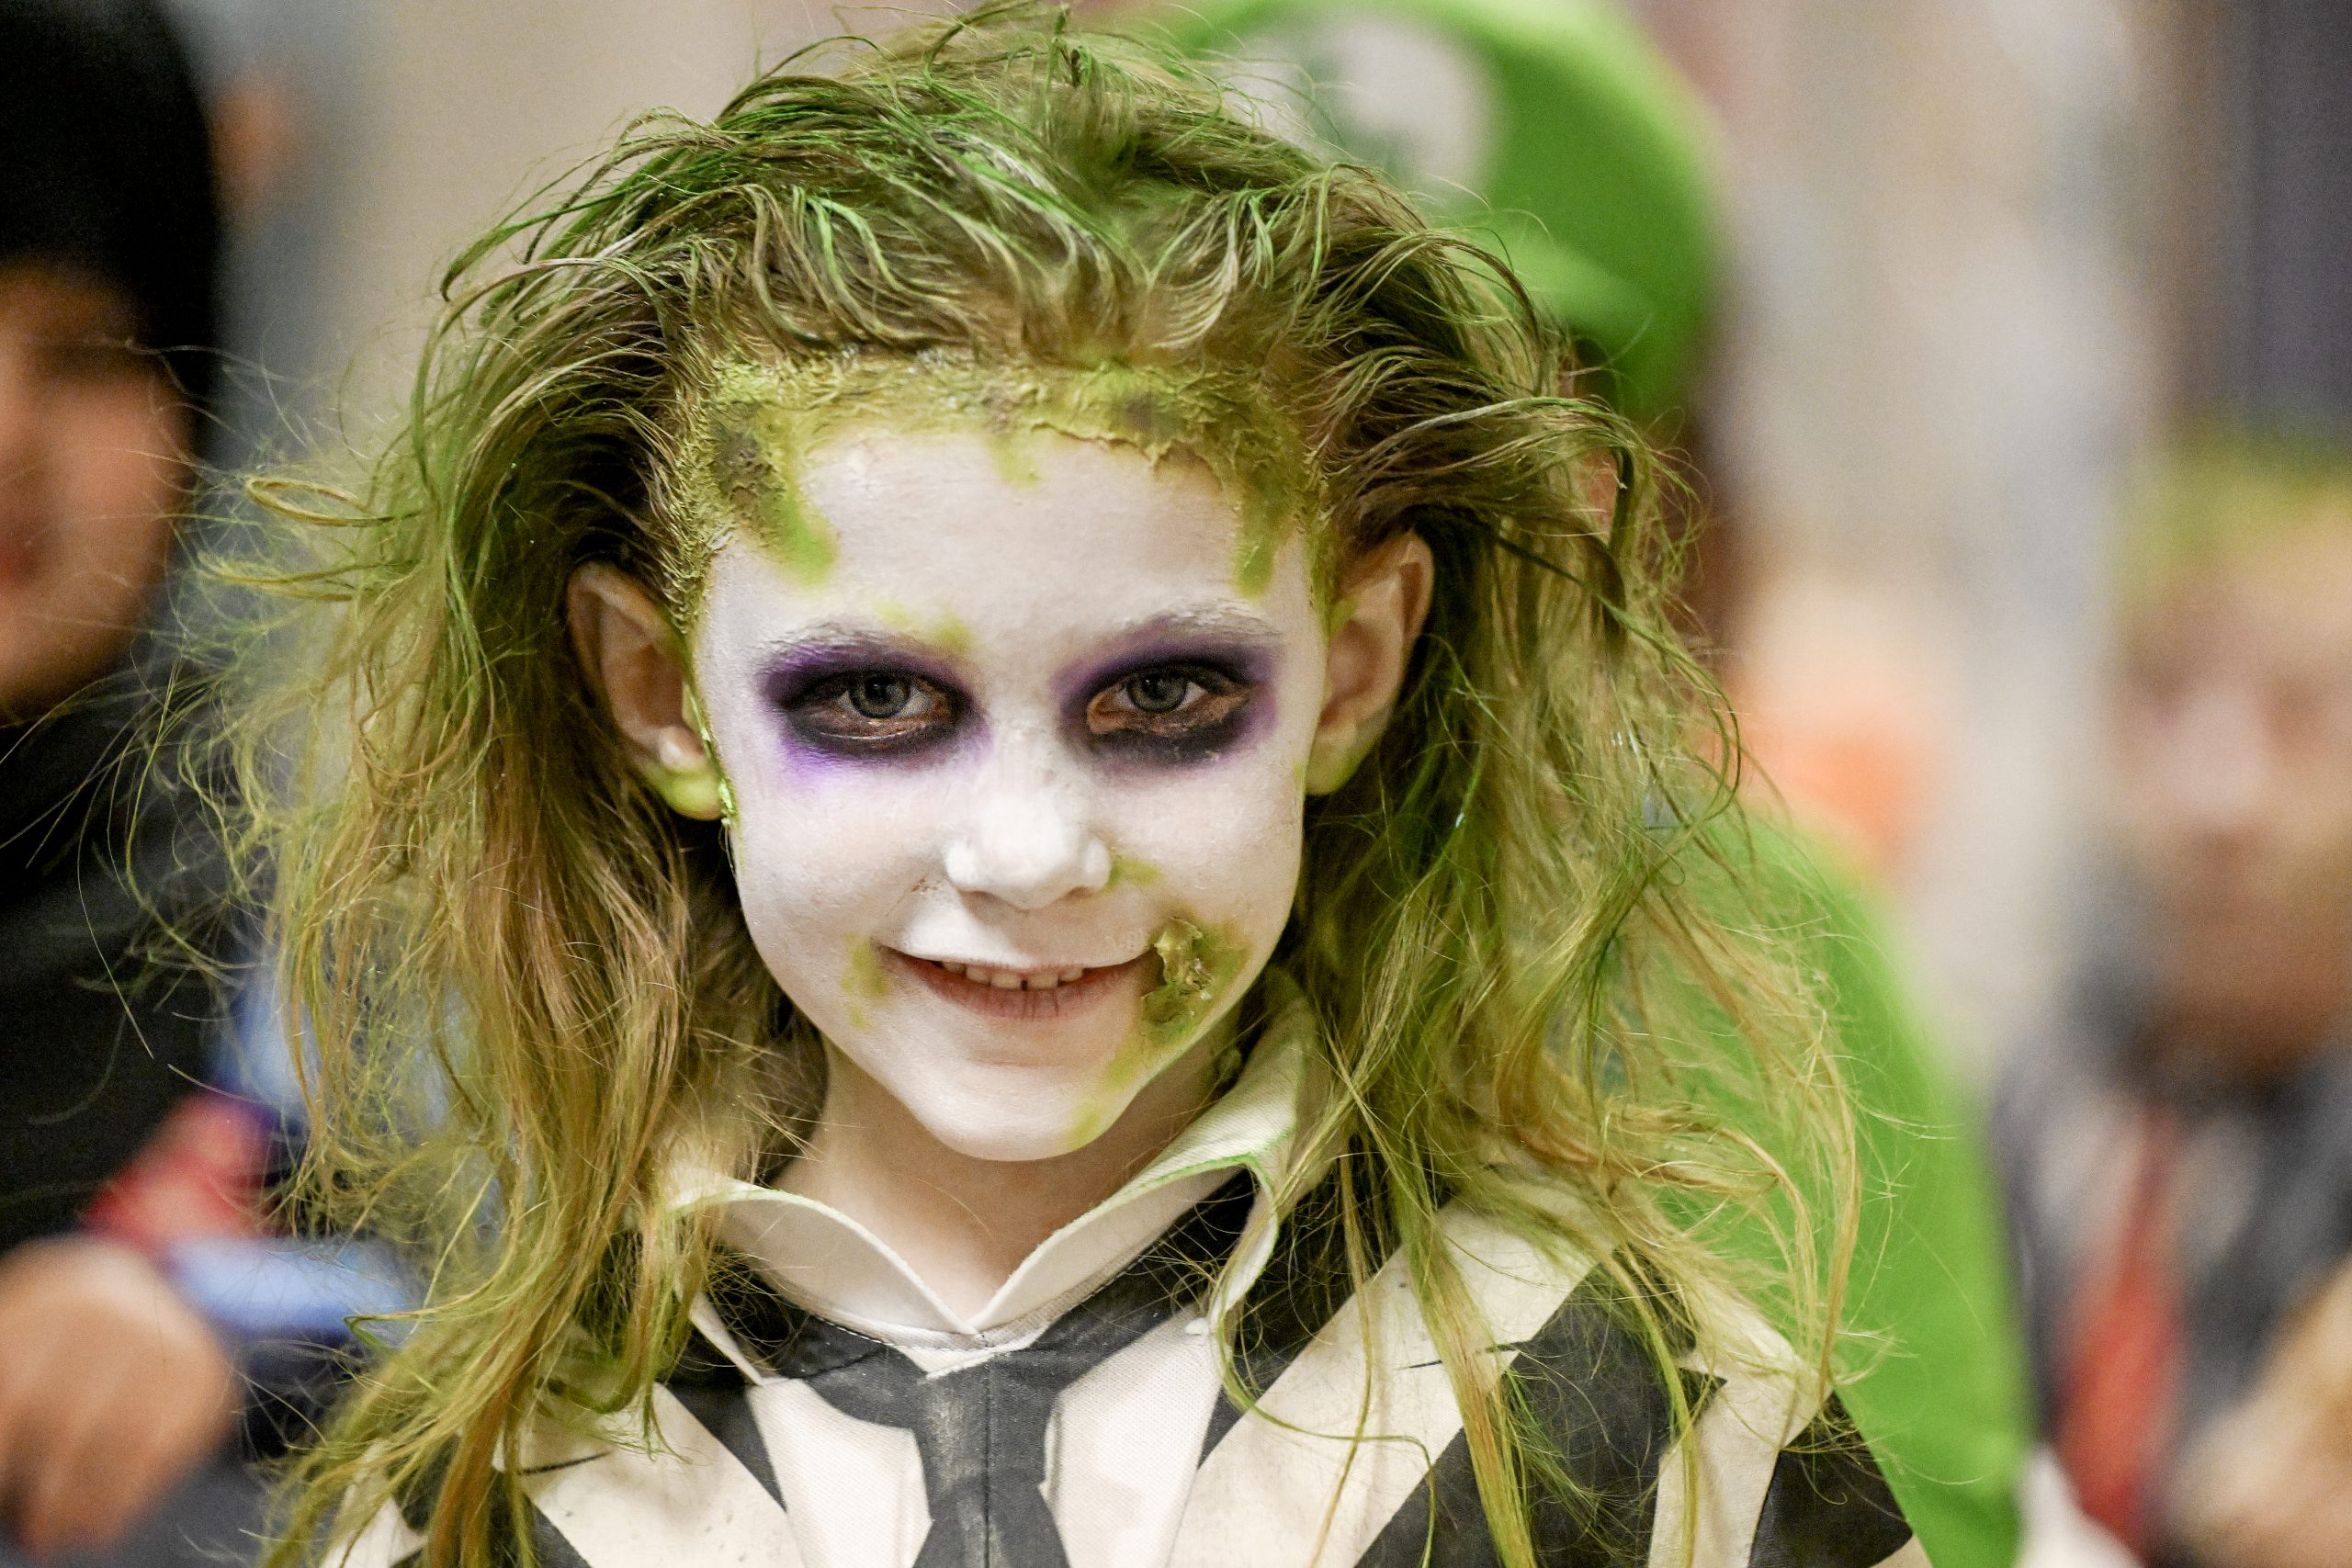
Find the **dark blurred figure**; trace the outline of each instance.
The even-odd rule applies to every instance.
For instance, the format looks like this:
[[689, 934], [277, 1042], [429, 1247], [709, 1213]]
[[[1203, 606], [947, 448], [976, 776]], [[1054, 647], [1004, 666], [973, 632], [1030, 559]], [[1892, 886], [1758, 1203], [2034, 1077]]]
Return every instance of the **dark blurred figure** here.
[[[2174, 464], [2129, 545], [2112, 728], [2112, 829], [2131, 886], [2128, 953], [2111, 964], [2080, 1039], [2016, 1053], [2000, 1119], [2047, 1431], [2086, 1512], [2155, 1563], [2274, 1561], [2197, 1554], [2182, 1544], [2183, 1466], [2250, 1390], [2288, 1321], [2352, 1250], [2352, 457], [2311, 447], [2237, 442], [2191, 451]], [[2307, 1562], [2352, 1562], [2350, 1535]], [[2338, 1479], [2337, 1499], [2352, 1498], [2350, 1467]], [[2292, 1525], [2283, 1493], [2270, 1517]]]
[[7, 0], [0, 6], [0, 1559], [113, 1543], [221, 1448], [240, 1408], [232, 1365], [214, 1332], [141, 1250], [79, 1226], [95, 1195], [139, 1152], [202, 1075], [211, 1005], [207, 986], [141, 977], [142, 899], [127, 886], [164, 894], [206, 863], [161, 790], [135, 787], [148, 638], [187, 492], [196, 425], [210, 389], [218, 220], [204, 120], [183, 57], [159, 15], [140, 0]]

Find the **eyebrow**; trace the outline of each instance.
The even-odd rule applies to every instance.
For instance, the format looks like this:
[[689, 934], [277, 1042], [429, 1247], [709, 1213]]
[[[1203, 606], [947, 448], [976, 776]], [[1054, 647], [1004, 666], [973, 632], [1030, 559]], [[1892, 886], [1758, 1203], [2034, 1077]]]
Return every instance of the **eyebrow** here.
[[905, 667], [935, 679], [947, 679], [956, 660], [951, 650], [910, 633], [831, 622], [811, 626], [797, 634], [763, 642], [759, 650], [760, 678], [771, 693], [848, 665], [873, 663]]
[[1261, 663], [1271, 660], [1281, 642], [1279, 629], [1259, 614], [1220, 604], [1164, 612], [1116, 630], [1080, 667], [1061, 672], [1056, 682], [1066, 700], [1078, 700], [1124, 670], [1157, 659], [1222, 653]]
[[[850, 658], [956, 660], [956, 649], [941, 641], [911, 632], [841, 621], [827, 621], [763, 644], [760, 656], [770, 664], [800, 664], [814, 660]], [[1111, 630], [1102, 641], [1113, 649], [1130, 649], [1162, 640], [1204, 637], [1242, 642], [1257, 647], [1279, 642], [1279, 630], [1260, 614], [1235, 606], [1213, 604], [1166, 611]]]
[[1279, 630], [1260, 613], [1220, 603], [1166, 611], [1116, 630], [1106, 641], [1114, 647], [1130, 647], [1163, 639], [1199, 637], [1241, 641], [1253, 645], [1269, 645], [1279, 641]]
[[820, 623], [793, 635], [771, 639], [761, 645], [761, 656], [768, 661], [799, 661], [816, 658], [882, 656], [902, 657], [910, 653], [934, 655], [947, 652], [933, 641], [910, 633], [836, 622]]

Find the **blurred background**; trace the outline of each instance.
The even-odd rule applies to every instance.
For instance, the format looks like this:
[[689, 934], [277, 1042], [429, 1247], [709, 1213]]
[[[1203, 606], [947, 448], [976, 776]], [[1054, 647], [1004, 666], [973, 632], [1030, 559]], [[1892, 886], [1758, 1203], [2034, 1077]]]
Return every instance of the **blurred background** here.
[[[1951, 1104], [1951, 1145], [1985, 1148], [2006, 1199], [1952, 1179], [2010, 1239], [2021, 1332], [1996, 1276], [1967, 1273], [1968, 1219], [1914, 1293], [1966, 1297], [1996, 1426], [2006, 1377], [2033, 1387], [2025, 1552], [2036, 1564], [2352, 1562], [2352, 6], [2336, 0], [1099, 0], [1088, 18], [1169, 25], [1230, 60], [1277, 125], [1390, 168], [1538, 270], [1612, 375], [1609, 394], [1686, 452], [1708, 521], [1692, 597], [1770, 798], [1872, 912], [1853, 921]], [[710, 115], [752, 73], [820, 38], [956, 8], [952, 0], [870, 11], [794, 0], [169, 0], [209, 111], [225, 223], [220, 379], [199, 450], [221, 471], [369, 443], [408, 387], [444, 268], [493, 220], [656, 106]], [[1954, 1511], [1946, 1564], [2008, 1561], [2015, 1526]], [[1602, 233], [1577, 228], [1622, 165], [1662, 201]], [[1996, 1443], [1941, 1479], [2009, 1495], [2016, 1461]], [[1883, 1107], [1904, 1127], [1944, 1125], [1932, 1093]], [[1538, 55], [1564, 73], [1550, 99], [1511, 87]]]
[[[2352, 242], [2352, 12], [2324, 0], [1638, 0], [1634, 13], [1697, 92], [1731, 236], [1705, 376], [1713, 491], [1738, 514], [1750, 592], [1743, 658], [1759, 747], [1789, 750], [1781, 788], [1826, 809], [1897, 898], [1918, 972], [1971, 1075], [1988, 1077], [1998, 1044], [2047, 1028], [2080, 923], [2110, 525], [2121, 485], [2160, 435], [2227, 413], [2352, 421], [2352, 317], [2342, 273]], [[405, 385], [441, 267], [494, 217], [650, 106], [713, 112], [751, 70], [848, 24], [882, 28], [893, 15], [786, 0], [497, 0], [320, 8], [277, 0], [178, 0], [218, 105], [235, 211], [230, 349], [245, 362], [227, 458], [338, 430], [358, 440]], [[1833, 780], [1825, 748], [1866, 776]]]

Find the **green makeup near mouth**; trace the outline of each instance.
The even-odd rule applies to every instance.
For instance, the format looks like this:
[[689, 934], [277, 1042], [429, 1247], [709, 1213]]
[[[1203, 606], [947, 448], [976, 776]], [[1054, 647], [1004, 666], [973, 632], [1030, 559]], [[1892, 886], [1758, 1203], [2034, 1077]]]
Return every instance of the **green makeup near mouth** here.
[[1180, 915], [1172, 919], [1150, 944], [1161, 961], [1161, 982], [1142, 998], [1140, 1025], [1144, 1041], [1155, 1051], [1182, 1043], [1195, 1035], [1239, 973], [1247, 956], [1246, 948], [1228, 928], [1206, 929]]
[[877, 949], [870, 940], [862, 939], [852, 946], [842, 987], [850, 998], [849, 1010], [852, 1025], [862, 1030], [868, 1024], [864, 1003], [879, 1000], [886, 994], [888, 983]]
[[[1075, 1110], [1070, 1134], [1073, 1146], [1083, 1146], [1106, 1131], [1132, 1100], [1141, 1084], [1171, 1064], [1174, 1055], [1193, 1044], [1239, 976], [1248, 953], [1238, 933], [1228, 927], [1207, 929], [1182, 915], [1172, 918], [1150, 943], [1161, 964], [1161, 979], [1142, 999], [1138, 1020], [1102, 1085]], [[1158, 873], [1139, 863], [1127, 863], [1126, 874], [1158, 880]]]
[[1148, 863], [1114, 853], [1104, 886], [1105, 891], [1124, 885], [1144, 889], [1157, 885], [1161, 879], [1160, 872]]

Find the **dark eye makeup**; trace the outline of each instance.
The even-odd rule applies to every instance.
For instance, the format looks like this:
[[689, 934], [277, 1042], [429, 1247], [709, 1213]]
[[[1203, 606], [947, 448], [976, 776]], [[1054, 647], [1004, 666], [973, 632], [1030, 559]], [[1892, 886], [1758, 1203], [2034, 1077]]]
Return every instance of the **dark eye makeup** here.
[[[1105, 759], [1180, 766], [1214, 758], [1241, 739], [1263, 705], [1257, 698], [1264, 682], [1255, 658], [1162, 654], [1098, 671], [1071, 692], [1069, 723], [1076, 743]], [[951, 746], [977, 724], [973, 703], [944, 672], [931, 673], [875, 659], [875, 649], [825, 658], [791, 661], [771, 672], [766, 683], [769, 700], [795, 743], [819, 755], [845, 760], [916, 759]]]
[[1108, 752], [1178, 762], [1203, 759], [1219, 752], [1238, 737], [1256, 683], [1240, 671], [1209, 661], [1153, 663], [1118, 675], [1094, 691], [1083, 708], [1083, 728], [1091, 744]]
[[778, 704], [795, 738], [819, 750], [847, 757], [889, 757], [926, 750], [950, 739], [961, 727], [965, 704], [949, 687], [928, 677], [903, 670], [876, 669], [845, 671], [820, 676], [782, 695]]

